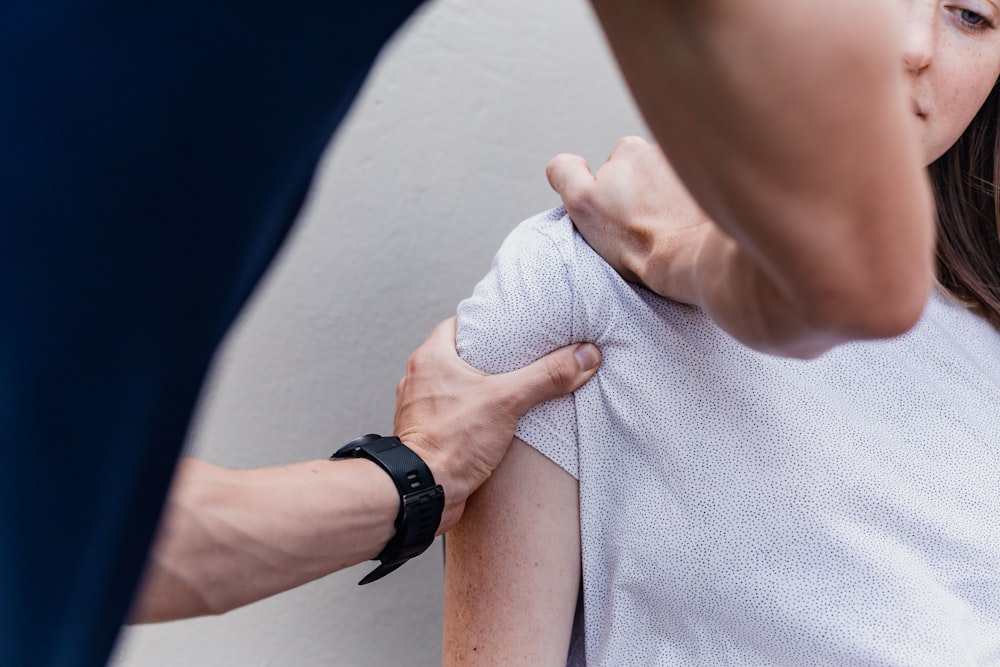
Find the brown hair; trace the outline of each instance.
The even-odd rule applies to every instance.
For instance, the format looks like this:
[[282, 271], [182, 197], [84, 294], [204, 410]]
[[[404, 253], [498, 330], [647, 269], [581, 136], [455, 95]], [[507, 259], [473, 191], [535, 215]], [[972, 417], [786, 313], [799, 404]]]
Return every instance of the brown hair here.
[[1000, 166], [1000, 83], [998, 82], [969, 126], [956, 143], [929, 168], [937, 211], [937, 266], [939, 283], [951, 296], [987, 319], [996, 327], [1000, 329], [1000, 188], [997, 184]]

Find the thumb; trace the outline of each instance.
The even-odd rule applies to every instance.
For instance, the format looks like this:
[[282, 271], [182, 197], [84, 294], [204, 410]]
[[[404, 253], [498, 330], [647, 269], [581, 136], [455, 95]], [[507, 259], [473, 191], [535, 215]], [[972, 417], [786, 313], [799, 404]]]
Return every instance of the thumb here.
[[591, 343], [580, 343], [561, 348], [552, 352], [523, 368], [503, 375], [504, 386], [515, 410], [519, 416], [535, 405], [573, 392], [589, 380], [596, 372], [601, 362], [601, 355], [599, 349]]
[[557, 192], [571, 214], [587, 205], [594, 183], [594, 177], [586, 160], [581, 156], [563, 153], [556, 156], [549, 162], [546, 168], [546, 175], [551, 187]]

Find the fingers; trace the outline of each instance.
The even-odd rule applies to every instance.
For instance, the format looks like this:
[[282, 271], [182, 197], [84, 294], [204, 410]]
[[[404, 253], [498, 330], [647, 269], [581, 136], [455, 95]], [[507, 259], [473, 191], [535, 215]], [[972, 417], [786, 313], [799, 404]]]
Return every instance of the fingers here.
[[523, 368], [497, 377], [501, 379], [518, 415], [522, 414], [537, 404], [575, 391], [593, 376], [600, 364], [601, 358], [599, 349], [591, 343], [581, 343], [561, 348]]
[[546, 174], [551, 187], [557, 192], [567, 208], [572, 212], [586, 205], [587, 198], [594, 183], [594, 177], [586, 160], [581, 156], [563, 153], [556, 156], [549, 162], [546, 168]]
[[[447, 404], [451, 412], [472, 411], [471, 421], [480, 422], [489, 416], [476, 411], [506, 415], [512, 426], [520, 416], [534, 405], [575, 391], [593, 376], [601, 362], [601, 353], [592, 343], [578, 343], [560, 348], [525, 367], [509, 373], [491, 376], [476, 369], [461, 360], [455, 349], [456, 318], [440, 322], [420, 348], [411, 355], [406, 375], [397, 385], [397, 430], [404, 426], [420, 426], [422, 431], [428, 430], [429, 424], [422, 423], [423, 419], [437, 416], [430, 414], [414, 419], [414, 405], [421, 404], [420, 411]], [[405, 412], [411, 418], [401, 425], [401, 415]]]

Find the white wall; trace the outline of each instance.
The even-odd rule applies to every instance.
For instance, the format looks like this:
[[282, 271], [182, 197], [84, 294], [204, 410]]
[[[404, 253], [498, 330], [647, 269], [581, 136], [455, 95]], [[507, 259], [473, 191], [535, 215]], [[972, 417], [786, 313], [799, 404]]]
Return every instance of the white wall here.
[[[519, 220], [559, 203], [545, 181], [544, 164], [558, 151], [578, 152], [598, 166], [619, 136], [631, 133], [648, 134], [633, 108], [585, 0], [437, 0], [416, 16], [384, 53], [358, 102], [328, 151], [308, 207], [291, 240], [220, 354], [189, 446], [193, 455], [236, 468], [324, 457], [342, 443], [364, 432], [391, 432], [394, 388], [408, 357], [438, 320], [448, 316], [484, 273], [501, 240]], [[380, 582], [361, 588], [356, 585], [369, 563], [220, 617], [131, 629], [125, 633], [114, 664], [123, 667], [430, 665], [440, 663], [442, 556], [439, 542], [426, 554]]]

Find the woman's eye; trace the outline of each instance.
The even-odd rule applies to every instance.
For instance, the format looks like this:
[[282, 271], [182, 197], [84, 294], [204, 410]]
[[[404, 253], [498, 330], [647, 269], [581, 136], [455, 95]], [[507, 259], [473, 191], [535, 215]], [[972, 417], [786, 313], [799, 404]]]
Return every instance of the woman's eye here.
[[988, 25], [986, 19], [981, 15], [973, 11], [964, 9], [958, 11], [958, 15], [961, 21], [970, 27], [975, 28], [983, 28]]

